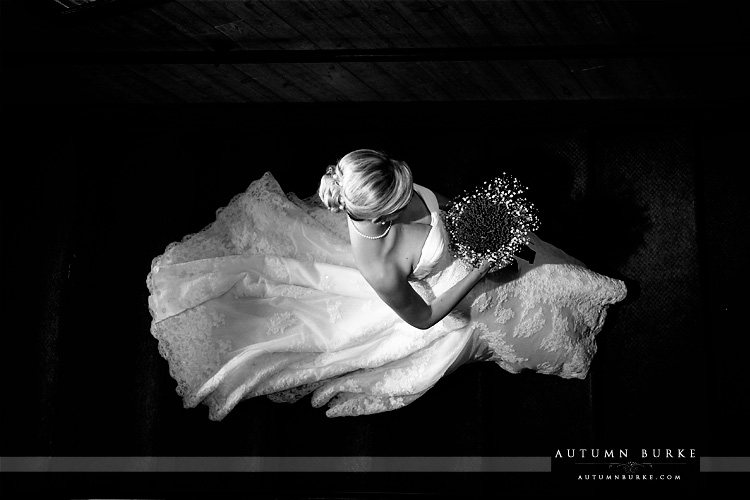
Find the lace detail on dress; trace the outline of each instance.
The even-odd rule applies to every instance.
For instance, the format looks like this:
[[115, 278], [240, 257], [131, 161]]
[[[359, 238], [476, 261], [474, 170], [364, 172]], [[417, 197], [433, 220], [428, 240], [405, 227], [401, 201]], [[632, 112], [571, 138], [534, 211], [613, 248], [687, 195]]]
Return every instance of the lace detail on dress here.
[[501, 302], [495, 309], [494, 313], [496, 317], [496, 322], [501, 324], [505, 324], [509, 321], [515, 317], [515, 313], [513, 309], [507, 308], [502, 307]]
[[535, 333], [539, 332], [544, 326], [546, 321], [545, 318], [543, 308], [539, 307], [532, 315], [531, 310], [527, 309], [524, 310], [522, 316], [513, 332], [513, 337], [529, 337]]
[[290, 275], [289, 271], [286, 266], [284, 262], [281, 258], [273, 256], [266, 257], [266, 264], [269, 275], [274, 281], [281, 282], [285, 282], [289, 281]]
[[471, 307], [476, 309], [480, 313], [482, 313], [490, 307], [492, 303], [492, 297], [485, 293], [483, 293], [477, 297], [472, 304]]
[[270, 400], [277, 403], [294, 403], [311, 393], [326, 382], [324, 381], [318, 381], [318, 382], [301, 385], [287, 390], [273, 393], [266, 395]]
[[[625, 289], [622, 282], [599, 275], [577, 265], [555, 264], [545, 264], [529, 268], [506, 284], [487, 290], [489, 283], [480, 283], [468, 296], [473, 298], [471, 315], [480, 337], [494, 352], [493, 360], [509, 372], [517, 373], [525, 368], [568, 378], [585, 378], [590, 362], [596, 351], [595, 337], [603, 326], [607, 306], [625, 298]], [[499, 329], [494, 330], [488, 327], [490, 316]]]
[[289, 311], [286, 311], [281, 313], [277, 313], [270, 317], [266, 333], [269, 336], [279, 336], [283, 334], [286, 329], [299, 323], [299, 320], [296, 315]]
[[421, 395], [401, 396], [396, 397], [392, 396], [385, 397], [377, 396], [365, 396], [343, 393], [336, 396], [331, 402], [331, 408], [326, 411], [326, 417], [355, 416], [386, 412], [401, 408], [412, 402]]
[[476, 329], [480, 330], [479, 338], [485, 342], [492, 352], [490, 360], [497, 362], [503, 369], [516, 374], [520, 370], [514, 366], [527, 361], [528, 358], [518, 357], [513, 346], [505, 340], [506, 333], [502, 331], [491, 331], [485, 323], [476, 322], [471, 325], [472, 331]]
[[373, 385], [371, 390], [373, 394], [383, 395], [392, 394], [408, 394], [416, 391], [414, 384], [421, 380], [427, 370], [429, 362], [439, 345], [435, 343], [423, 349], [416, 355], [412, 356], [409, 365], [401, 368], [387, 371], [382, 375], [382, 379]]
[[341, 300], [326, 299], [326, 309], [328, 314], [329, 322], [333, 324], [340, 320], [342, 317], [340, 309], [342, 304]]
[[[154, 259], [146, 283], [153, 298], [158, 298], [161, 284], [156, 280], [160, 270], [180, 264], [189, 263], [195, 276], [205, 274], [200, 265], [214, 266], [217, 259], [224, 257], [259, 255], [294, 258], [304, 261], [313, 261], [355, 267], [349, 246], [348, 233], [342, 238], [341, 227], [345, 222], [338, 213], [338, 219], [329, 219], [328, 211], [318, 207], [306, 205], [293, 195], [287, 197], [271, 174], [267, 172], [262, 178], [253, 182], [246, 191], [233, 197], [229, 204], [216, 212], [216, 220], [197, 233], [185, 236], [181, 241], [169, 244], [162, 255]], [[273, 270], [283, 273], [281, 260], [267, 262]], [[303, 231], [304, 226], [315, 225], [317, 231]], [[152, 316], [157, 317], [152, 297], [150, 305]], [[202, 289], [196, 288], [193, 293], [200, 294]], [[324, 225], [318, 220], [327, 220]]]
[[560, 307], [553, 306], [551, 312], [553, 322], [551, 332], [542, 341], [540, 345], [543, 349], [550, 351], [554, 351], [562, 348], [566, 353], [570, 353], [573, 347], [572, 341], [569, 335], [569, 325], [568, 318], [563, 315]]
[[242, 254], [249, 243], [258, 240], [253, 237], [254, 227], [265, 228], [273, 220], [277, 220], [285, 207], [279, 206], [279, 196], [284, 196], [283, 192], [270, 174], [266, 173], [261, 179], [252, 183], [246, 192], [236, 195], [226, 207], [216, 210], [216, 221], [197, 233], [187, 236], [180, 242], [171, 244], [162, 256], [156, 258], [154, 264], [167, 265], [225, 256]]
[[159, 350], [162, 356], [169, 361], [170, 373], [178, 383], [177, 393], [186, 398], [202, 386], [204, 382], [216, 373], [225, 360], [225, 355], [231, 351], [232, 347], [229, 341], [217, 338], [212, 334], [213, 330], [224, 324], [224, 316], [202, 305], [160, 322], [152, 324], [151, 333], [159, 340]]
[[[414, 342], [418, 345], [411, 345], [398, 355], [389, 359], [382, 359], [375, 368], [361, 369], [331, 381], [315, 391], [311, 403], [317, 407], [329, 404], [328, 416], [360, 415], [400, 408], [417, 398], [438, 381], [442, 377], [470, 340], [470, 336], [463, 331], [449, 329], [456, 324], [445, 325], [440, 323], [431, 329], [414, 332]], [[420, 333], [428, 334], [431, 338], [424, 339]]]
[[276, 285], [274, 290], [278, 295], [282, 297], [293, 298], [303, 298], [315, 293], [314, 289], [296, 285]]

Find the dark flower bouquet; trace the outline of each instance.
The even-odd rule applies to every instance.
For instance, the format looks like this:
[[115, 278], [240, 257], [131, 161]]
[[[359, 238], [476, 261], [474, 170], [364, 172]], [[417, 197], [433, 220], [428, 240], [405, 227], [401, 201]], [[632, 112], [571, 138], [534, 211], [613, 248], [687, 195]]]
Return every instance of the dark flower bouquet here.
[[489, 181], [452, 199], [444, 215], [444, 223], [451, 239], [451, 250], [454, 256], [477, 268], [484, 259], [492, 264], [491, 271], [498, 270], [513, 262], [513, 256], [529, 242], [528, 232], [537, 230], [540, 225], [535, 205], [522, 196], [527, 189], [513, 176], [505, 173]]

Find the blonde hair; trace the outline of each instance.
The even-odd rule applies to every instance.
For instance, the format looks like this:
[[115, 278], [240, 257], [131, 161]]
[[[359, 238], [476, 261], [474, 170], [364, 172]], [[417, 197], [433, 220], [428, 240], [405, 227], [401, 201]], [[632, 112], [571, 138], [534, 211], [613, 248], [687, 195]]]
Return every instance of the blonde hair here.
[[403, 208], [409, 203], [413, 190], [413, 182], [411, 170], [406, 163], [392, 158], [383, 152], [367, 149], [361, 149], [352, 152], [341, 158], [335, 166], [329, 166], [326, 174], [322, 177], [318, 193], [319, 197], [328, 208], [336, 212], [344, 210], [355, 220], [371, 220], [389, 215]]

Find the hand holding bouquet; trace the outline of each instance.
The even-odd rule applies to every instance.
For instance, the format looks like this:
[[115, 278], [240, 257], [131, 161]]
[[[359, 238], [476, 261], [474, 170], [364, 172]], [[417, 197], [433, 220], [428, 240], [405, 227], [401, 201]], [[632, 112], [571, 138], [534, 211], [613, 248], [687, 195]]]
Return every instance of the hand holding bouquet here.
[[444, 219], [445, 226], [451, 238], [451, 250], [454, 256], [477, 268], [485, 260], [492, 264], [491, 273], [513, 262], [513, 255], [529, 242], [528, 232], [537, 230], [540, 224], [535, 206], [521, 195], [527, 191], [514, 176], [503, 174], [451, 200], [447, 208]]

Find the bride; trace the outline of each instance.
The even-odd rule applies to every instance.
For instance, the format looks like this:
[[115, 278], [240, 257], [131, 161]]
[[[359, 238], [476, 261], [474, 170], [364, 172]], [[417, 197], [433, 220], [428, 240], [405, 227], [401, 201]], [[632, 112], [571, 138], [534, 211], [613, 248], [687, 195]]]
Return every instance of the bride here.
[[515, 265], [491, 274], [487, 261], [475, 268], [452, 256], [440, 213], [447, 199], [413, 182], [408, 165], [381, 152], [363, 149], [347, 154], [322, 177], [317, 199], [301, 200], [292, 193], [285, 194], [269, 172], [217, 213], [217, 220], [201, 231], [169, 246], [164, 254], [154, 259], [148, 281], [152, 329], [186, 408], [207, 403], [211, 420], [221, 420], [242, 399], [265, 395], [278, 402], [294, 402], [309, 394], [314, 407], [328, 406], [327, 416], [362, 415], [398, 409], [418, 399], [441, 378], [463, 364], [474, 361], [493, 361], [512, 374], [527, 369], [568, 378], [585, 378], [596, 349], [595, 336], [603, 328], [607, 307], [624, 299], [626, 292], [623, 282], [595, 273], [562, 251], [530, 234], [531, 257], [517, 257]]

